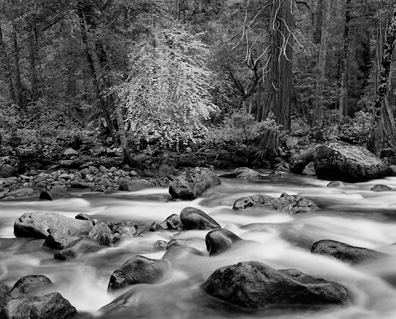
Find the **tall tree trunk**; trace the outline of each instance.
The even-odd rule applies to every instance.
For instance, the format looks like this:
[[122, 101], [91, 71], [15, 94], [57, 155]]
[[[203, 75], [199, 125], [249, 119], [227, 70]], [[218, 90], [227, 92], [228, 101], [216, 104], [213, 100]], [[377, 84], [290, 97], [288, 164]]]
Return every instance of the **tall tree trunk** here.
[[322, 18], [320, 42], [320, 47], [317, 65], [317, 76], [315, 85], [315, 89], [314, 110], [312, 119], [311, 126], [321, 126], [323, 118], [323, 92], [326, 73], [326, 67], [328, 44], [328, 30], [331, 8], [331, 0], [323, 0], [322, 13]]
[[274, 0], [271, 7], [270, 28], [269, 43], [270, 49], [269, 58], [268, 71], [264, 79], [265, 83], [264, 87], [265, 91], [263, 101], [263, 108], [260, 120], [265, 120], [268, 116], [270, 111], [274, 114], [276, 122], [286, 130], [290, 130], [291, 121], [290, 116], [291, 91], [292, 85], [292, 60], [293, 56], [292, 37], [290, 30], [293, 26], [294, 21], [291, 9], [291, 0]]
[[124, 121], [122, 113], [122, 109], [120, 104], [119, 102], [115, 109], [116, 113], [116, 114], [119, 138], [120, 138], [120, 143], [123, 150], [124, 158], [124, 163], [125, 163], [133, 167], [137, 167], [139, 166], [137, 162], [132, 158], [129, 147], [126, 132], [124, 126]]
[[394, 4], [391, 19], [390, 19], [386, 34], [386, 39], [384, 46], [379, 80], [376, 100], [374, 106], [374, 121], [369, 139], [368, 147], [372, 152], [377, 153], [382, 149], [388, 146], [395, 147], [396, 133], [396, 129], [394, 115], [394, 107], [389, 103], [390, 85], [390, 74], [392, 63], [392, 58], [394, 50], [394, 42], [396, 38], [396, 4]]
[[340, 70], [341, 68], [340, 87], [339, 110], [339, 122], [341, 123], [348, 112], [348, 87], [349, 65], [349, 33], [351, 17], [350, 10], [350, 0], [346, 0], [345, 11], [345, 20], [343, 41], [344, 41], [342, 54], [341, 59], [341, 63]]
[[26, 106], [23, 99], [22, 90], [21, 74], [20, 69], [20, 55], [18, 42], [17, 29], [15, 21], [13, 21], [12, 24], [12, 28], [13, 28], [12, 32], [13, 50], [14, 67], [15, 75], [15, 93], [17, 105], [22, 108], [25, 108]]
[[30, 74], [31, 88], [31, 101], [35, 103], [38, 99], [38, 79], [36, 61], [36, 57], [38, 48], [37, 43], [37, 34], [35, 29], [35, 25], [31, 25], [29, 29], [28, 35], [28, 39], [29, 61]]
[[8, 90], [9, 92], [10, 98], [13, 104], [17, 104], [16, 94], [15, 94], [12, 77], [11, 67], [9, 58], [7, 52], [6, 46], [4, 42], [2, 28], [1, 23], [0, 25], [0, 64], [4, 70], [4, 79], [8, 86]]

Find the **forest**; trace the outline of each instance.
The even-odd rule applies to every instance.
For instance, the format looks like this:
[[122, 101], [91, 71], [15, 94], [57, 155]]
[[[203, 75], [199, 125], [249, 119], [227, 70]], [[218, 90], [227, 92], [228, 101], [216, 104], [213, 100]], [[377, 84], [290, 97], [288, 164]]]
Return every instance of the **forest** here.
[[1, 157], [12, 156], [30, 158], [55, 156], [61, 146], [79, 148], [81, 144], [101, 142], [103, 146], [121, 150], [125, 163], [137, 167], [142, 160], [136, 154], [157, 155], [172, 152], [196, 151], [206, 147], [213, 150], [228, 149], [249, 152], [250, 164], [269, 165], [268, 161], [288, 159], [293, 153], [286, 146], [287, 139], [296, 138], [300, 145], [310, 145], [317, 142], [340, 141], [365, 146], [377, 155], [394, 153], [395, 127], [395, 87], [393, 43], [396, 35], [396, 5], [391, 0], [305, 0], [135, 0], [0, 0], [0, 115]]

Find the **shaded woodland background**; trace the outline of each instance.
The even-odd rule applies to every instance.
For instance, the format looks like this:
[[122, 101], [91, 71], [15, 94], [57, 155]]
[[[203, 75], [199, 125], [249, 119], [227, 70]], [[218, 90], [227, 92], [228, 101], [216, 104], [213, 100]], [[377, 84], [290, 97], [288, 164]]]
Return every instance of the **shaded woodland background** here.
[[[394, 2], [387, 0], [157, 0], [0, 0], [0, 131], [3, 145], [14, 146], [21, 143], [33, 143], [44, 151], [66, 140], [71, 143], [87, 138], [102, 139], [104, 143], [121, 146], [127, 163], [137, 164], [131, 155], [137, 152], [154, 152], [159, 149], [179, 152], [203, 143], [215, 147], [246, 145], [256, 148], [264, 156], [279, 148], [289, 135], [312, 142], [336, 140], [368, 146], [373, 152], [394, 149], [396, 90], [393, 50], [396, 28]], [[2, 156], [9, 154], [4, 147]]]

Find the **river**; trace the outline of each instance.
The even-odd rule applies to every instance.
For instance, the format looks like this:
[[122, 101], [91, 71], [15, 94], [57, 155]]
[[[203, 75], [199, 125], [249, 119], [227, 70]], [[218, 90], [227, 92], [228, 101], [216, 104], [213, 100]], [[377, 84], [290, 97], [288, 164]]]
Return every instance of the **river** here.
[[[329, 182], [310, 177], [300, 177], [287, 174], [283, 177], [266, 177], [251, 181], [223, 179], [221, 185], [209, 190], [203, 197], [190, 202], [176, 201], [167, 201], [167, 188], [158, 188], [128, 193], [122, 192], [107, 194], [78, 193], [73, 198], [50, 201], [26, 200], [0, 201], [0, 280], [11, 287], [22, 276], [35, 274], [47, 275], [54, 283], [53, 291], [59, 291], [79, 312], [88, 312], [100, 318], [181, 318], [216, 318], [275, 318], [358, 319], [396, 318], [396, 191], [374, 192], [369, 189], [376, 184], [384, 184], [396, 189], [396, 177], [355, 184], [346, 184], [337, 188], [325, 187]], [[138, 285], [132, 288], [135, 297], [129, 299], [124, 311], [104, 315], [98, 310], [123, 293], [107, 294], [107, 287], [111, 273], [135, 254], [160, 259], [165, 252], [154, 249], [154, 243], [158, 240], [169, 240], [173, 238], [194, 238], [197, 249], [205, 252], [204, 239], [207, 231], [168, 232], [146, 232], [139, 236], [113, 247], [69, 261], [55, 260], [51, 249], [42, 246], [44, 240], [18, 239], [13, 236], [13, 223], [23, 213], [37, 211], [59, 213], [72, 218], [79, 213], [86, 213], [101, 219], [130, 220], [146, 226], [155, 221], [161, 222], [171, 214], [178, 213], [186, 206], [197, 207], [213, 217], [221, 226], [230, 230], [250, 243], [215, 257], [197, 256], [176, 259], [172, 268], [160, 282], [152, 285]], [[251, 260], [263, 262], [276, 269], [294, 268], [308, 274], [339, 282], [346, 287], [352, 296], [352, 303], [346, 306], [315, 309], [295, 308], [265, 309], [253, 311], [244, 311], [221, 303], [204, 296], [199, 287], [214, 270], [223, 266]], [[271, 212], [256, 211], [248, 213], [234, 212], [231, 208], [236, 198], [259, 193], [277, 197], [283, 192], [302, 195], [312, 200], [321, 208], [317, 211], [293, 215]], [[311, 244], [322, 239], [331, 239], [385, 253], [387, 257], [355, 266], [327, 257], [310, 253]]]

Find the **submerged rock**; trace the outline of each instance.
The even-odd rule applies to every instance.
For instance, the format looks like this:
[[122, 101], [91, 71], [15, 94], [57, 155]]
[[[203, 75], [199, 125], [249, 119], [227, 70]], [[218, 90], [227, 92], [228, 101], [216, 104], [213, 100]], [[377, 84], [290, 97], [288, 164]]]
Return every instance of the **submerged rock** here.
[[21, 278], [16, 282], [11, 290], [11, 295], [14, 299], [15, 298], [22, 295], [28, 294], [32, 294], [37, 291], [45, 287], [52, 285], [52, 281], [47, 277], [43, 275], [29, 275]]
[[259, 172], [256, 171], [246, 167], [239, 167], [241, 168], [237, 168], [232, 172], [223, 174], [219, 177], [225, 178], [229, 178], [246, 179], [254, 179], [259, 177], [262, 176]]
[[85, 237], [76, 240], [68, 245], [63, 249], [58, 252], [55, 253], [54, 256], [55, 259], [63, 260], [67, 260], [76, 258], [84, 254], [96, 252], [103, 248], [102, 247], [102, 246], [97, 243], [97, 241], [89, 237]]
[[386, 256], [379, 252], [372, 250], [360, 247], [353, 246], [340, 242], [332, 240], [320, 240], [322, 241], [315, 242], [312, 247], [311, 250], [312, 253], [324, 255], [331, 256], [342, 261], [353, 264], [356, 264], [375, 259], [381, 257]]
[[232, 232], [226, 229], [216, 229], [208, 232], [205, 238], [206, 247], [208, 252], [209, 252], [209, 256], [220, 254], [235, 246], [235, 244], [243, 242], [243, 239], [238, 236]]
[[209, 188], [215, 186], [220, 185], [221, 181], [219, 177], [212, 171], [206, 168], [202, 168], [196, 167], [197, 168], [188, 169], [183, 173], [174, 179], [169, 188], [169, 192], [173, 197], [178, 198], [190, 200], [198, 197]]
[[384, 164], [380, 159], [363, 147], [338, 142], [334, 142], [324, 145], [320, 145], [315, 148], [314, 158], [315, 170], [316, 174], [320, 179], [337, 180], [347, 182], [361, 182], [373, 179], [377, 179], [392, 175], [393, 171], [389, 166]]
[[310, 276], [295, 269], [277, 270], [265, 264], [254, 261], [239, 263], [235, 265], [227, 266], [217, 269], [201, 286], [203, 290], [214, 297], [226, 302], [246, 308], [259, 308], [272, 305], [315, 305], [344, 304], [350, 300], [347, 290], [341, 284], [316, 277]]
[[379, 192], [392, 191], [392, 188], [386, 185], [376, 184], [378, 185], [373, 186], [371, 189], [372, 191]]
[[110, 278], [108, 286], [108, 290], [112, 291], [123, 288], [127, 286], [142, 283], [153, 283], [159, 280], [165, 273], [169, 269], [170, 265], [168, 261], [164, 260], [155, 260], [143, 256], [137, 255], [128, 260], [118, 269], [114, 271]]
[[88, 221], [79, 220], [66, 217], [60, 214], [41, 212], [25, 213], [14, 222], [14, 235], [18, 237], [45, 238], [51, 233], [47, 230], [56, 230], [57, 233], [63, 233], [72, 236], [78, 236], [87, 235], [92, 228], [92, 224]]
[[270, 196], [266, 195], [259, 194], [240, 198], [235, 201], [233, 205], [233, 210], [240, 211], [247, 209], [262, 209], [275, 210], [280, 212], [284, 212], [289, 214], [293, 214], [310, 211], [316, 210], [318, 207], [314, 202], [304, 197], [297, 195], [289, 195], [284, 193], [278, 198], [274, 198]]
[[184, 229], [189, 230], [205, 230], [221, 228], [221, 226], [212, 218], [203, 211], [196, 208], [190, 207], [186, 207], [181, 211], [180, 215], [180, 219]]

